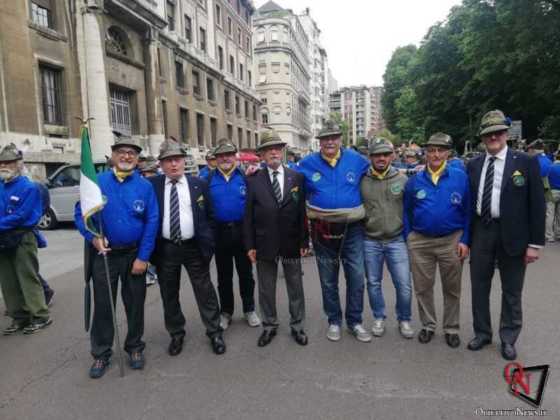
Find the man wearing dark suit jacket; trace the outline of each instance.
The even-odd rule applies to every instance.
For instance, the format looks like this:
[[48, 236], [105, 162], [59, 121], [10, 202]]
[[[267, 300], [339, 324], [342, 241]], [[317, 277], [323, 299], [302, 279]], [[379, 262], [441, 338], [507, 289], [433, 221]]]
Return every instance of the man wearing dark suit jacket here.
[[263, 133], [261, 137], [261, 143], [257, 150], [265, 161], [265, 167], [247, 179], [248, 187], [244, 221], [244, 240], [250, 261], [257, 264], [259, 292], [259, 301], [264, 329], [258, 341], [258, 346], [263, 347], [270, 343], [276, 334], [278, 325], [276, 306], [276, 286], [278, 261], [281, 257], [286, 282], [289, 304], [291, 332], [293, 338], [299, 345], [307, 345], [308, 339], [303, 328], [305, 314], [304, 295], [302, 276], [301, 257], [306, 255], [308, 244], [308, 230], [305, 225], [305, 200], [303, 175], [282, 165], [282, 155], [285, 144], [275, 131], [271, 130]]
[[517, 356], [515, 344], [522, 327], [522, 292], [526, 266], [539, 258], [539, 249], [544, 246], [545, 234], [545, 205], [543, 184], [540, 177], [538, 161], [521, 152], [509, 149], [507, 144], [509, 121], [500, 110], [493, 110], [483, 116], [480, 128], [480, 136], [486, 147], [486, 153], [470, 161], [467, 168], [470, 179], [474, 210], [471, 249], [471, 273], [473, 324], [475, 336], [468, 345], [468, 349], [476, 351], [491, 343], [492, 335], [489, 298], [496, 259], [498, 264], [502, 287], [502, 303], [500, 323], [501, 354], [505, 360], [514, 360]]
[[160, 228], [152, 261], [157, 270], [164, 310], [165, 326], [172, 338], [168, 350], [170, 355], [175, 356], [181, 352], [185, 334], [185, 319], [180, 306], [179, 297], [181, 266], [185, 267], [189, 275], [201, 316], [211, 342], [212, 349], [217, 354], [222, 354], [227, 350], [222, 336], [218, 298], [214, 287], [210, 279], [209, 264], [214, 251], [213, 223], [206, 180], [184, 175], [186, 153], [178, 141], [166, 140], [161, 146], [159, 158], [164, 175], [150, 178], [155, 190], [160, 210]]

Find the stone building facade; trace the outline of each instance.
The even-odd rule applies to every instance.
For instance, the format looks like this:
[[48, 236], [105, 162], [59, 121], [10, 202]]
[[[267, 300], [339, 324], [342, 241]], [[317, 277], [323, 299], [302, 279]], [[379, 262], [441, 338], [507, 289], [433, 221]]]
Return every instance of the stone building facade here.
[[148, 153], [154, 154], [165, 137], [173, 136], [187, 144], [195, 158], [199, 158], [222, 137], [230, 138], [242, 147], [254, 147], [258, 139], [260, 111], [252, 74], [251, 21], [254, 8], [248, 0], [77, 0], [65, 2], [50, 0], [3, 1], [0, 8], [0, 145], [14, 140], [25, 152], [25, 159], [37, 177], [45, 177], [64, 162], [79, 162], [79, 140], [80, 122], [76, 117], [91, 117], [90, 125], [94, 160], [109, 155], [113, 129], [138, 138]]
[[299, 17], [290, 10], [284, 9], [271, 1], [258, 9], [254, 17], [254, 66], [256, 78], [256, 87], [261, 103], [261, 117], [263, 126], [273, 127], [289, 146], [298, 148], [305, 151], [310, 149], [312, 135], [310, 113], [311, 98], [310, 93], [310, 75], [309, 40], [301, 23]]

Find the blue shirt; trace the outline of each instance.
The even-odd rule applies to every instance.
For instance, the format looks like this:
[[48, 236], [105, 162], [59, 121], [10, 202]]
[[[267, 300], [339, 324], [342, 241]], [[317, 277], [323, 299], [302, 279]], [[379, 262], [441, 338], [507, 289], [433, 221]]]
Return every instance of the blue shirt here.
[[553, 164], [551, 160], [543, 153], [542, 153], [538, 155], [538, 159], [540, 168], [540, 173], [541, 177], [544, 177], [548, 176], [548, 173]]
[[42, 202], [40, 192], [34, 182], [23, 176], [19, 176], [6, 183], [0, 180], [0, 232], [6, 231], [18, 228], [32, 228], [36, 226], [42, 215]]
[[360, 190], [360, 184], [362, 177], [366, 174], [370, 164], [362, 155], [350, 149], [341, 149], [341, 155], [334, 168], [317, 152], [307, 156], [298, 163], [297, 170], [305, 176], [305, 185], [308, 196], [308, 205], [321, 210], [352, 209], [363, 205]]
[[449, 167], [451, 167], [462, 170], [462, 171], [466, 171], [466, 168], [462, 160], [458, 158], [452, 158], [446, 162]]
[[416, 231], [426, 236], [439, 237], [448, 235], [458, 230], [464, 230], [459, 242], [470, 245], [470, 228], [471, 206], [470, 188], [467, 173], [451, 167], [446, 167], [437, 184], [434, 184], [427, 170], [423, 170], [409, 179], [406, 185], [403, 199], [404, 207], [403, 221], [405, 239], [411, 231]]
[[555, 161], [553, 165], [552, 164], [549, 170], [548, 177], [548, 178], [551, 189], [553, 189], [560, 190], [560, 161]]
[[[107, 201], [101, 213], [103, 235], [109, 240], [109, 246], [125, 246], [133, 244], [138, 245], [138, 260], [148, 261], [155, 245], [155, 241], [159, 228], [159, 208], [152, 184], [135, 172], [126, 178], [122, 183], [118, 181], [112, 170], [108, 170], [98, 176], [98, 182], [103, 195]], [[75, 223], [81, 234], [89, 241], [93, 241], [94, 235], [85, 228], [79, 201], [75, 209]], [[93, 217], [95, 225], [99, 228], [99, 213]]]
[[221, 223], [240, 222], [244, 216], [247, 188], [245, 178], [241, 170], [237, 167], [227, 181], [219, 170], [214, 170], [209, 185], [209, 190], [214, 213], [214, 217], [217, 222]]
[[199, 177], [207, 180], [209, 175], [210, 169], [208, 166], [204, 166], [199, 172]]

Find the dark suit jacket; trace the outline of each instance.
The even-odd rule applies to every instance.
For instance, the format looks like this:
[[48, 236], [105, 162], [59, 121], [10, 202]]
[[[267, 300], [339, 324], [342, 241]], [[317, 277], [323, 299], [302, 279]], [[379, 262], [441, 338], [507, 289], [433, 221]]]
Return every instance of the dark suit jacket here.
[[[500, 208], [500, 223], [502, 244], [507, 254], [511, 256], [519, 256], [524, 254], [529, 244], [544, 245], [545, 241], [545, 208], [544, 189], [539, 167], [538, 160], [530, 157], [526, 153], [508, 149], [505, 164], [501, 189]], [[476, 220], [476, 205], [481, 178], [481, 174], [486, 155], [486, 153], [468, 162], [467, 168], [472, 194], [473, 210], [474, 214], [472, 220]], [[513, 174], [517, 171], [523, 176], [525, 182], [514, 183]], [[477, 234], [473, 230], [473, 235]]]
[[252, 176], [247, 178], [247, 195], [244, 221], [243, 225], [244, 233], [244, 243], [247, 249], [257, 249], [257, 259], [266, 260], [273, 260], [279, 256], [290, 258], [300, 258], [300, 248], [308, 248], [308, 231], [305, 220], [305, 202], [304, 179], [303, 175], [284, 166], [284, 176], [283, 199], [282, 203], [278, 204], [273, 191], [272, 185], [267, 169], [262, 169]]
[[[209, 199], [208, 186], [206, 181], [199, 178], [186, 175], [189, 187], [193, 215], [194, 229], [195, 234], [194, 238], [203, 256], [210, 260], [214, 252], [215, 243], [214, 240], [214, 224], [211, 206]], [[164, 211], [165, 175], [160, 175], [148, 178], [154, 187], [159, 207], [160, 219], [158, 236], [156, 240], [156, 244], [155, 249], [152, 255], [151, 261], [155, 266], [161, 258], [162, 244], [162, 230]]]

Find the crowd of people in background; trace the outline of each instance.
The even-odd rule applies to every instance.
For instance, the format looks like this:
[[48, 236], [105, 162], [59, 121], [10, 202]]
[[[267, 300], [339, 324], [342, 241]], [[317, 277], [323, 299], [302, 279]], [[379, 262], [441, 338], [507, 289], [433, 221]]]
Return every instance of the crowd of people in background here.
[[[128, 325], [124, 346], [132, 369], [144, 369], [144, 306], [147, 285], [159, 284], [166, 329], [170, 337], [168, 355], [177, 356], [183, 350], [186, 320], [180, 304], [181, 268], [186, 268], [213, 353], [220, 355], [226, 352], [224, 333], [235, 319], [234, 278], [238, 281], [244, 319], [249, 327], [263, 326], [257, 344], [260, 348], [270, 344], [280, 329], [276, 303], [277, 266], [281, 263], [289, 301], [290, 334], [297, 345], [307, 346], [305, 297], [301, 259], [314, 252], [320, 281], [327, 340], [341, 341], [343, 324], [359, 343], [383, 336], [388, 325], [383, 288], [383, 268], [386, 263], [396, 292], [396, 318], [399, 333], [407, 340], [416, 336], [411, 308], [413, 293], [418, 307], [418, 341], [424, 345], [434, 338], [438, 325], [434, 287], [438, 268], [443, 291], [443, 329], [445, 343], [452, 348], [460, 347], [460, 313], [463, 262], [469, 257], [474, 335], [466, 347], [475, 352], [492, 342], [489, 295], [496, 266], [500, 274], [502, 289], [499, 338], [501, 355], [507, 360], [517, 359], [515, 345], [522, 327], [522, 292], [527, 265], [537, 260], [545, 243], [545, 210], [546, 206], [546, 241], [557, 240], [560, 215], [560, 155], [554, 162], [544, 153], [542, 141], [532, 142], [526, 154], [508, 146], [509, 119], [497, 109], [482, 116], [479, 132], [484, 151], [466, 162], [455, 155], [452, 138], [446, 133], [433, 133], [422, 148], [413, 145], [398, 149], [388, 139], [375, 138], [359, 150], [343, 147], [341, 127], [329, 120], [318, 135], [320, 150], [300, 158], [273, 129], [263, 130], [257, 152], [262, 162], [244, 168], [239, 165], [237, 147], [228, 139], [219, 140], [218, 146], [206, 155], [207, 166], [197, 176], [185, 175], [186, 149], [174, 139], [164, 140], [157, 157], [142, 156], [142, 148], [137, 139], [116, 135], [108, 170], [98, 175], [99, 186], [107, 201], [105, 207], [91, 219], [100, 234], [96, 236], [86, 224], [78, 202], [74, 221], [88, 246], [89, 273], [94, 287], [94, 312], [90, 331], [93, 362], [88, 375], [100, 379], [112, 362], [114, 331], [109, 294], [116, 298], [119, 281]], [[0, 150], [0, 281], [11, 325], [4, 330], [4, 335], [38, 332], [52, 323], [47, 306], [54, 293], [41, 284], [36, 248], [46, 243], [36, 227], [46, 205], [40, 188], [23, 175], [22, 153], [12, 144]], [[372, 311], [373, 325], [367, 329], [363, 319], [365, 293]], [[342, 266], [346, 288], [346, 303], [340, 300], [339, 271]], [[217, 270], [217, 289], [211, 280], [210, 263], [214, 256]], [[107, 283], [105, 258], [109, 268]]]

